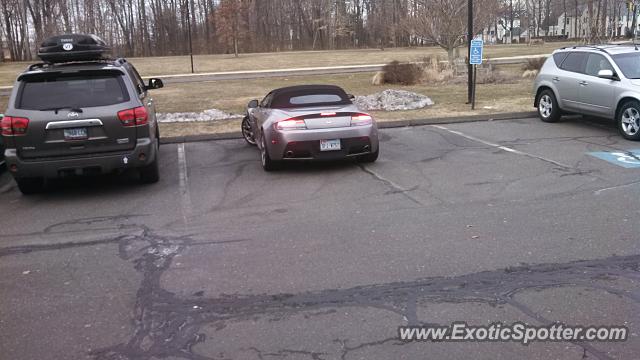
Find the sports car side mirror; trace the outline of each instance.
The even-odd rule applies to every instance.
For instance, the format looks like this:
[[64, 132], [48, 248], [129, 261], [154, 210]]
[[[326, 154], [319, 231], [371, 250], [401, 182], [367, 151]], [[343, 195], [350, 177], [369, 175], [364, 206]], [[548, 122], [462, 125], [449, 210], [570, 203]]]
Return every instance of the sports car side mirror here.
[[162, 80], [157, 78], [150, 78], [148, 84], [146, 88], [149, 89], [159, 89], [164, 87]]
[[258, 100], [252, 100], [248, 103], [247, 107], [250, 109], [257, 108], [258, 106]]
[[355, 96], [352, 94], [347, 94], [348, 98], [351, 100], [355, 100]]

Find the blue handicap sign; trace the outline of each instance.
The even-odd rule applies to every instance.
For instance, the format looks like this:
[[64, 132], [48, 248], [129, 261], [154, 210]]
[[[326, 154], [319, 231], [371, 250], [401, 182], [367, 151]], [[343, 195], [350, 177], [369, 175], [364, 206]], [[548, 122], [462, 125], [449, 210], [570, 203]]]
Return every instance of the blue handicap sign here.
[[590, 152], [589, 155], [590, 155], [609, 162], [625, 168], [640, 168], [640, 149], [633, 149], [635, 150], [622, 151], [600, 152]]
[[477, 65], [482, 64], [483, 50], [483, 40], [479, 39], [475, 39], [471, 41], [470, 48], [470, 52], [469, 63], [472, 65]]

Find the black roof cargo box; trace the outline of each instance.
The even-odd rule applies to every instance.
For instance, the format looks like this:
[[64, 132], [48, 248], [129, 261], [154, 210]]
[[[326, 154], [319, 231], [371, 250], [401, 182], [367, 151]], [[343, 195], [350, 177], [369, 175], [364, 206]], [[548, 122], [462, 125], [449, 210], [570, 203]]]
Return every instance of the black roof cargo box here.
[[108, 59], [111, 51], [110, 47], [99, 37], [95, 35], [77, 34], [70, 34], [66, 35], [60, 35], [51, 37], [45, 40], [41, 45], [38, 52], [38, 56], [45, 62], [50, 63], [56, 63], [78, 61], [88, 61]]

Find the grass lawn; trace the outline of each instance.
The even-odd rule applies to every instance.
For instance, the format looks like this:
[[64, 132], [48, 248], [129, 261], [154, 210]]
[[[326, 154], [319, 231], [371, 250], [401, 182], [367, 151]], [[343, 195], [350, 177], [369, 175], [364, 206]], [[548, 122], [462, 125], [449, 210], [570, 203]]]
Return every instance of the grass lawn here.
[[[377, 86], [371, 85], [372, 74], [361, 73], [326, 76], [312, 76], [234, 81], [222, 81], [172, 85], [156, 91], [154, 96], [158, 112], [177, 112], [200, 111], [211, 108], [216, 108], [232, 113], [243, 114], [248, 100], [259, 99], [273, 88], [298, 84], [329, 83], [339, 85], [355, 95], [367, 95], [387, 89], [398, 89], [416, 92], [431, 97], [435, 105], [426, 109], [388, 112], [384, 111], [371, 112], [378, 121], [436, 118], [524, 111], [532, 111], [532, 80], [515, 77], [511, 83], [478, 85], [476, 96], [476, 110], [471, 110], [470, 105], [466, 105], [467, 91], [466, 84], [422, 84], [411, 86], [401, 86], [387, 85]], [[163, 136], [181, 136], [191, 134], [238, 131], [240, 120], [227, 120], [214, 123], [160, 124]], [[517, 76], [520, 72], [516, 66], [505, 70]]]
[[[425, 109], [393, 112], [379, 111], [372, 112], [378, 121], [436, 118], [533, 110], [532, 103], [532, 80], [518, 78], [521, 71], [518, 65], [500, 67], [501, 70], [512, 74], [515, 78], [510, 83], [478, 85], [476, 99], [476, 110], [472, 111], [466, 103], [467, 91], [466, 84], [420, 84], [411, 86], [389, 85], [375, 86], [371, 84], [372, 73], [304, 76], [297, 77], [242, 80], [229, 80], [193, 83], [173, 84], [152, 92], [159, 112], [197, 112], [212, 108], [216, 108], [232, 113], [243, 114], [247, 103], [252, 99], [260, 99], [270, 90], [278, 87], [302, 84], [326, 83], [339, 85], [354, 95], [367, 95], [387, 89], [398, 89], [416, 92], [431, 97], [435, 105]], [[232, 119], [213, 123], [187, 123], [161, 124], [162, 134], [166, 136], [181, 136], [191, 134], [233, 132], [239, 130], [239, 120]], [[5, 110], [8, 97], [0, 97], [0, 108]]]
[[[376, 49], [323, 51], [308, 51], [241, 54], [238, 59], [231, 55], [194, 55], [195, 72], [211, 72], [308, 67], [371, 64], [387, 63], [393, 60], [404, 61], [414, 61], [426, 56], [437, 54], [445, 58], [447, 53], [439, 47], [425, 47], [421, 48], [390, 48], [383, 51]], [[159, 75], [189, 73], [190, 68], [189, 56], [164, 57], [133, 58], [129, 59], [144, 77]], [[549, 53], [553, 50], [574, 43], [552, 42], [541, 46], [513, 45], [494, 45], [485, 47], [485, 56], [489, 58], [522, 55], [531, 55]], [[24, 62], [16, 63], [0, 63], [0, 85], [12, 85], [18, 73], [24, 70], [30, 63]], [[465, 55], [466, 48], [460, 48], [460, 54]]]

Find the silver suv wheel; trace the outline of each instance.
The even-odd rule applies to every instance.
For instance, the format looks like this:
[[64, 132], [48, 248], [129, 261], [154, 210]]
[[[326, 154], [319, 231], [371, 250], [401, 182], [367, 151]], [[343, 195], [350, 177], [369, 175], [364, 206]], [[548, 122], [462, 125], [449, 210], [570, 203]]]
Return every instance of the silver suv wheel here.
[[552, 100], [549, 95], [544, 94], [540, 99], [539, 102], [539, 112], [541, 116], [545, 118], [549, 118], [551, 116], [553, 108], [553, 104]]
[[639, 125], [640, 117], [640, 113], [635, 108], [631, 107], [626, 109], [625, 109], [622, 115], [621, 121], [621, 125], [622, 129], [626, 135], [633, 136], [637, 134], [640, 129], [640, 123]]

